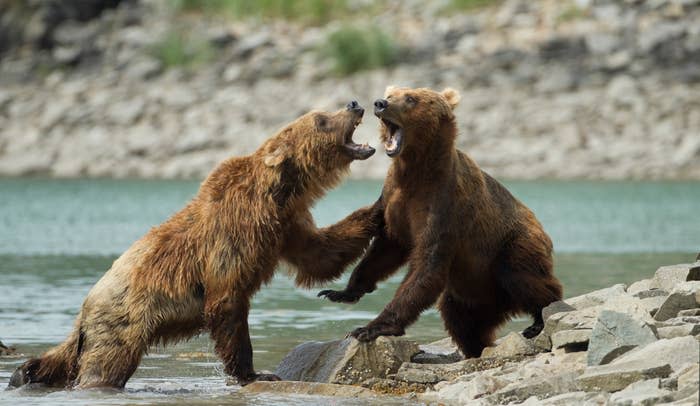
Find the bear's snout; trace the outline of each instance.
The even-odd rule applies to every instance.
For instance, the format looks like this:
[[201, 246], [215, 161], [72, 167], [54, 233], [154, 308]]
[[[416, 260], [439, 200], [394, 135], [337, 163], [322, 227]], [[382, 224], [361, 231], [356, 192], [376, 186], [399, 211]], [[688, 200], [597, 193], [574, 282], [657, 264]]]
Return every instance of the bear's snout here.
[[354, 101], [350, 101], [346, 106], [346, 109], [349, 111], [359, 113], [357, 114], [361, 115], [364, 113], [364, 108], [360, 106], [360, 105], [357, 101], [353, 100]]
[[386, 109], [388, 105], [388, 101], [385, 99], [376, 99], [374, 103], [374, 107], [375, 113], [380, 112], [381, 112]]

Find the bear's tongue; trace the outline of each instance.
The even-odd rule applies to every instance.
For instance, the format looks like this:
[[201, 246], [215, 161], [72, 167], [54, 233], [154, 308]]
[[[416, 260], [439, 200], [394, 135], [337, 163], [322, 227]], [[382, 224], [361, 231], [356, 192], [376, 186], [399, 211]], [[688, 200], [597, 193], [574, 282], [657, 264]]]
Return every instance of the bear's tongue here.
[[384, 144], [387, 155], [391, 157], [395, 156], [399, 153], [401, 148], [402, 134], [402, 128], [396, 128], [390, 134], [389, 138]]

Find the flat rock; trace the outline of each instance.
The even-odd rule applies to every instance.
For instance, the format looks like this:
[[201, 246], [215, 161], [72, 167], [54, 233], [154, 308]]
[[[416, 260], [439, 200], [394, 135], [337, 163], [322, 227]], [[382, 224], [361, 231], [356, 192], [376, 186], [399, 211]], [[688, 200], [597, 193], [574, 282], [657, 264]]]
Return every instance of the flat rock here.
[[514, 402], [522, 402], [532, 396], [542, 399], [568, 392], [576, 391], [577, 387], [575, 379], [577, 375], [575, 372], [567, 372], [561, 374], [536, 378], [512, 383], [499, 390], [492, 395], [488, 396], [487, 400], [497, 404], [506, 404]]
[[310, 382], [288, 381], [282, 381], [272, 382], [260, 381], [254, 382], [241, 388], [238, 392], [246, 394], [271, 393], [276, 393], [300, 395], [309, 395], [356, 398], [360, 398], [377, 397], [371, 390], [358, 386]]
[[616, 362], [611, 364], [588, 367], [583, 374], [576, 379], [579, 388], [586, 391], [602, 391], [615, 392], [620, 390], [637, 381], [658, 378], [664, 378], [670, 375], [672, 371], [671, 365], [660, 360], [647, 358], [642, 360], [634, 360], [623, 362]]
[[694, 336], [700, 334], [700, 324], [692, 324], [689, 323], [681, 325], [662, 327], [657, 328], [657, 334], [660, 339], [669, 339], [678, 337], [689, 336]]
[[461, 353], [450, 337], [445, 338], [428, 344], [419, 345], [419, 349], [422, 351], [412, 357], [411, 362], [429, 364], [444, 364], [457, 362], [464, 359]]
[[521, 355], [533, 355], [539, 352], [539, 351], [531, 339], [527, 339], [517, 332], [511, 332], [500, 340], [496, 346], [491, 347], [487, 347], [482, 351], [481, 358], [486, 358], [499, 357], [499, 358], [516, 356]]
[[[474, 372], [497, 368], [510, 363], [519, 362], [526, 358], [526, 356], [512, 356], [514, 357], [492, 358], [472, 358], [449, 364], [423, 364], [408, 362], [401, 365], [396, 375], [396, 379], [409, 382], [433, 383], [435, 382], [452, 380], [460, 376]], [[412, 381], [412, 379], [418, 379], [418, 381]]]
[[587, 349], [590, 335], [592, 330], [590, 329], [576, 329], [572, 330], [565, 330], [557, 332], [551, 335], [552, 349], [563, 348], [568, 351], [584, 351]]
[[668, 296], [669, 293], [663, 290], [656, 288], [652, 288], [654, 289], [643, 290], [632, 294], [632, 296], [642, 299], [652, 298], [657, 297], [663, 297]]
[[697, 363], [700, 357], [700, 353], [698, 341], [693, 336], [687, 336], [668, 339], [662, 339], [624, 354], [613, 362], [613, 364], [631, 362], [639, 362], [652, 359], [657, 362], [669, 364], [674, 371], [678, 371], [688, 364]]
[[688, 281], [696, 281], [700, 280], [700, 261], [690, 264], [681, 264], [665, 266], [658, 268], [653, 279], [656, 286], [661, 289], [670, 292], [680, 283]]
[[419, 352], [418, 345], [414, 342], [402, 338], [388, 337], [380, 337], [376, 340], [368, 343], [362, 343], [353, 338], [324, 342], [310, 342], [301, 344], [292, 350], [282, 361], [274, 373], [286, 380], [346, 384], [357, 384], [369, 378], [384, 378], [388, 375], [397, 372], [402, 363], [409, 361], [413, 355]]
[[668, 319], [676, 317], [680, 311], [688, 309], [696, 309], [700, 304], [700, 281], [691, 281], [677, 284], [655, 314], [653, 319], [660, 321], [668, 320]]
[[651, 279], [642, 279], [644, 280], [637, 281], [631, 284], [627, 289], [627, 293], [636, 296], [641, 292], [646, 291], [653, 290], [657, 290], [662, 291], [658, 287], [655, 281]]
[[626, 295], [626, 284], [617, 284], [610, 287], [598, 290], [582, 295], [570, 298], [565, 300], [567, 304], [579, 310], [603, 304], [615, 296]]
[[597, 365], [606, 364], [622, 354], [640, 345], [644, 345], [653, 342], [657, 340], [654, 327], [643, 321], [634, 318], [627, 314], [604, 309], [600, 314], [594, 327], [591, 331], [587, 355], [587, 365]]
[[678, 312], [678, 317], [685, 317], [700, 316], [700, 308], [696, 308], [694, 309], [690, 309], [682, 310]]
[[[471, 377], [463, 377], [452, 382], [443, 382], [440, 387], [436, 386], [436, 391], [427, 391], [421, 397], [423, 400], [462, 404], [474, 404], [474, 400], [481, 399], [485, 396], [495, 392], [509, 383], [509, 382], [503, 379], [489, 375], [482, 374]], [[490, 404], [490, 402], [485, 403]]]
[[671, 400], [673, 399], [671, 392], [665, 389], [660, 389], [660, 378], [634, 382], [624, 389], [611, 395], [609, 401], [609, 405], [622, 406], [652, 405]]

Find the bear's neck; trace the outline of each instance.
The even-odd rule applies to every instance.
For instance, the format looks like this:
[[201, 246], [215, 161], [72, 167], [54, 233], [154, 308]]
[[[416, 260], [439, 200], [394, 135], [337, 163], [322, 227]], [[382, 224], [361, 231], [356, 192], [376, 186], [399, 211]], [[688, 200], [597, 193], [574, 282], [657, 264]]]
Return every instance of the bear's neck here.
[[442, 123], [434, 135], [427, 136], [423, 134], [407, 134], [409, 139], [429, 139], [433, 141], [428, 144], [413, 149], [408, 145], [394, 161], [392, 172], [396, 182], [400, 184], [412, 185], [418, 180], [424, 180], [438, 183], [441, 179], [446, 179], [448, 174], [454, 169], [454, 163], [457, 159], [457, 152], [454, 145], [457, 129], [454, 119]]

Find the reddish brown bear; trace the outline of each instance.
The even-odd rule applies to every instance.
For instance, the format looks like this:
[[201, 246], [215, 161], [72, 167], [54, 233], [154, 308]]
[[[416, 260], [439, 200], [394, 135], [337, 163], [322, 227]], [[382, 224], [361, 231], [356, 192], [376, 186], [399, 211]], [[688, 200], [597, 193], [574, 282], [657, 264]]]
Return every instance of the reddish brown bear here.
[[380, 201], [384, 222], [367, 252], [352, 274], [347, 287], [341, 291], [323, 291], [318, 294], [336, 302], [356, 302], [363, 295], [375, 290], [377, 282], [385, 279], [405, 263], [409, 263], [409, 271], [392, 300], [378, 316], [366, 326], [353, 331], [351, 335], [365, 342], [382, 335], [403, 335], [407, 326], [415, 322], [421, 313], [437, 301], [447, 330], [466, 357], [479, 357], [484, 347], [492, 344], [496, 328], [517, 313], [528, 313], [535, 322], [522, 333], [527, 337], [534, 337], [543, 327], [541, 308], [562, 298], [562, 288], [552, 271], [552, 243], [533, 213], [505, 189], [500, 183], [484, 172], [466, 155], [455, 148], [457, 128], [453, 110], [459, 100], [459, 93], [449, 88], [440, 93], [427, 89], [390, 88], [383, 99], [375, 101], [375, 115], [381, 119], [381, 136], [388, 155], [395, 159], [386, 178]]
[[39, 358], [31, 359], [19, 367], [11, 379], [11, 387], [36, 382], [59, 387], [123, 387], [135, 370], [149, 345], [176, 341], [207, 330], [214, 341], [217, 354], [222, 358], [226, 372], [245, 384], [255, 380], [277, 380], [277, 376], [256, 374], [253, 368], [252, 351], [247, 319], [252, 295], [271, 278], [280, 258], [295, 267], [297, 284], [305, 287], [337, 278], [346, 266], [360, 256], [375, 231], [381, 212], [370, 207], [358, 210], [337, 224], [323, 229], [316, 228], [309, 210], [315, 200], [338, 182], [354, 159], [365, 159], [373, 154], [374, 148], [354, 144], [351, 137], [365, 110], [352, 101], [346, 108], [335, 113], [309, 112], [284, 128], [250, 156], [230, 159], [219, 165], [202, 184], [197, 196], [182, 210], [132, 245], [91, 290], [84, 302], [68, 339]]

